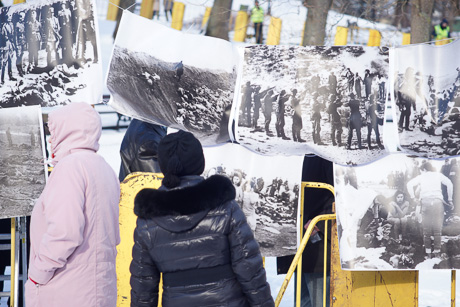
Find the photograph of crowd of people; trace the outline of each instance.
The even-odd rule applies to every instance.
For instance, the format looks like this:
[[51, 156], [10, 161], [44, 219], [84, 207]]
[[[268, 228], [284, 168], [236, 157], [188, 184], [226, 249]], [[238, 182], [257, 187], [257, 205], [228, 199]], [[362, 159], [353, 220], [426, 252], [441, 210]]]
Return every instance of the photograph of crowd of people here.
[[[226, 144], [221, 146], [205, 147], [204, 151], [206, 163], [205, 172], [206, 177], [216, 174], [224, 175], [231, 179], [236, 190], [236, 200], [245, 213], [248, 223], [253, 231], [258, 242], [263, 256], [270, 257], [276, 257], [294, 254], [297, 246], [297, 221], [300, 183], [303, 157], [276, 157], [262, 156], [235, 144]], [[265, 165], [272, 165], [268, 170]]]
[[387, 98], [388, 74], [388, 50], [374, 47], [328, 47], [264, 46], [259, 45], [245, 48], [239, 99], [237, 137], [238, 142], [251, 149], [264, 154], [303, 154], [311, 152], [340, 164], [360, 164], [375, 160], [386, 153], [384, 149], [382, 129]]
[[334, 170], [340, 256], [343, 269], [357, 270], [436, 269], [460, 269], [460, 192], [458, 179], [460, 174], [460, 160], [453, 158], [442, 160], [433, 160], [409, 157], [403, 154], [395, 154], [364, 166], [351, 167], [335, 165]]
[[[145, 121], [185, 130], [192, 132], [205, 145], [224, 143], [230, 139], [228, 128], [235, 83], [237, 75], [236, 71], [238, 55], [229, 42], [180, 32], [134, 14], [124, 12], [118, 32], [108, 73], [107, 86], [112, 95], [109, 104], [120, 113]], [[132, 31], [133, 26], [144, 30], [135, 35]], [[147, 32], [150, 38], [147, 42], [144, 38]], [[162, 44], [164, 48], [156, 48], [158, 44]], [[191, 45], [195, 49], [190, 51]]]
[[43, 134], [41, 130], [42, 124], [40, 107], [35, 106], [28, 107], [6, 108], [0, 110], [0, 218], [7, 218], [30, 215], [36, 199], [40, 196], [45, 184], [44, 144], [41, 137]]
[[0, 108], [30, 105], [52, 106], [62, 104], [67, 104], [73, 101], [89, 101], [97, 104], [101, 95], [102, 69], [99, 61], [96, 28], [94, 13], [94, 3], [90, 0], [53, 1], [39, 0], [32, 4], [26, 3], [0, 8], [0, 75]]
[[[400, 147], [405, 153], [432, 158], [441, 158], [460, 154], [460, 90], [460, 60], [458, 56], [460, 42], [456, 42], [442, 46], [414, 46], [395, 49], [394, 58], [395, 77], [394, 82], [394, 114], [393, 118], [397, 121]], [[432, 59], [436, 59], [436, 65], [432, 64]], [[428, 63], [421, 66], [420, 63]]]

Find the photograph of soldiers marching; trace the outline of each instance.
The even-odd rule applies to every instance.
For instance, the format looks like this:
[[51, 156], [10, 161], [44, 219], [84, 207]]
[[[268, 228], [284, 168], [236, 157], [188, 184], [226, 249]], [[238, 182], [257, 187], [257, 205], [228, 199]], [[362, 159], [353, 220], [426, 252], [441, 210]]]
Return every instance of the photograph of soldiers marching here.
[[0, 218], [6, 218], [30, 215], [34, 204], [40, 195], [45, 185], [44, 143], [41, 136], [43, 135], [42, 126], [42, 117], [40, 107], [36, 106], [31, 106], [27, 107], [7, 108], [0, 109]]
[[[460, 155], [460, 60], [458, 53], [460, 42], [456, 41], [448, 45], [443, 46], [442, 49], [428, 45], [399, 48], [394, 50], [394, 67], [395, 71], [394, 88], [394, 118], [398, 125], [399, 139], [401, 149], [408, 153], [426, 157], [437, 158]], [[431, 63], [436, 59], [436, 65], [420, 65], [420, 63]]]
[[354, 270], [437, 269], [460, 269], [460, 192], [458, 179], [460, 174], [460, 158], [450, 158], [443, 160], [433, 160], [409, 157], [403, 154], [395, 154], [366, 165], [351, 167], [334, 165], [335, 179], [336, 203], [338, 222], [338, 233], [342, 268]]
[[[0, 108], [27, 105], [35, 105], [50, 106], [69, 103], [73, 101], [92, 101], [97, 104], [101, 95], [99, 87], [90, 86], [102, 82], [102, 69], [99, 61], [94, 14], [94, 4], [89, 0], [54, 1], [43, 0], [33, 2], [33, 4], [26, 3], [0, 8], [0, 61], [1, 65], [0, 96]], [[95, 82], [83, 82], [90, 80]]]
[[388, 49], [369, 47], [316, 47], [278, 46], [256, 46], [245, 48], [239, 108], [237, 139], [241, 144], [260, 153], [274, 155], [279, 154], [292, 155], [312, 152], [340, 164], [359, 164], [372, 161], [386, 154], [383, 144], [383, 126], [388, 84]]
[[[235, 199], [242, 209], [258, 243], [263, 257], [279, 257], [295, 253], [297, 246], [297, 231], [298, 209], [300, 194], [300, 181], [303, 160], [302, 156], [282, 157], [262, 156], [236, 144], [225, 144], [220, 146], [204, 147], [206, 164], [204, 176], [208, 177], [217, 174], [228, 177], [235, 187], [236, 195]], [[264, 167], [270, 164], [270, 168]]]
[[[109, 66], [107, 86], [112, 95], [109, 104], [118, 112], [145, 121], [192, 132], [205, 145], [213, 145], [230, 141], [228, 126], [237, 74], [236, 69], [239, 57], [236, 51], [229, 42], [214, 38], [183, 33], [126, 11], [122, 17]], [[132, 32], [133, 26], [143, 31]], [[149, 36], [149, 40], [145, 41], [146, 32]], [[163, 48], [156, 48], [158, 44], [162, 44]]]

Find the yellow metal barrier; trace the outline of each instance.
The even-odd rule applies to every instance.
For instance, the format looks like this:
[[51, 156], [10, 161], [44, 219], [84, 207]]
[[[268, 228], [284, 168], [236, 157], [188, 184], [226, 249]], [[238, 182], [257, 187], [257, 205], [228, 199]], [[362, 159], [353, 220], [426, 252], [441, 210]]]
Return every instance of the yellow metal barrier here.
[[141, 6], [140, 9], [140, 16], [150, 19], [152, 19], [153, 15], [153, 6], [155, 1], [161, 1], [159, 0], [142, 0]]
[[108, 4], [108, 7], [106, 19], [109, 20], [115, 21], [116, 20], [119, 8], [120, 0], [110, 0]]
[[247, 12], [243, 11], [238, 11], [235, 21], [234, 40], [236, 42], [244, 42], [247, 34], [248, 20], [249, 17]]
[[336, 31], [334, 42], [334, 45], [337, 46], [343, 46], [347, 45], [348, 35], [348, 28], [344, 27], [337, 26]]
[[282, 22], [281, 18], [271, 17], [269, 27], [266, 44], [269, 45], [279, 45], [280, 41], [281, 31], [282, 26]]
[[378, 30], [370, 29], [369, 32], [369, 38], [367, 46], [380, 46], [381, 38], [381, 34]]
[[14, 4], [18, 4], [27, 2], [24, 0], [14, 0], [13, 3]]
[[207, 25], [211, 12], [212, 8], [210, 7], [206, 7], [205, 13], [203, 18], [201, 28], [204, 29]]
[[15, 268], [15, 264], [16, 238], [16, 220], [15, 218], [11, 218], [11, 248], [10, 252], [11, 262], [10, 261], [11, 267], [11, 271], [10, 275], [11, 279], [10, 286], [10, 307], [16, 306], [15, 305], [15, 286], [16, 282], [15, 281], [16, 277], [15, 275], [16, 271]]
[[409, 33], [403, 33], [402, 45], [408, 45], [410, 44], [411, 34]]
[[[121, 242], [117, 247], [118, 254], [116, 263], [117, 275], [117, 285], [118, 289], [117, 300], [117, 307], [130, 306], [130, 273], [129, 268], [132, 258], [132, 248], [134, 244], [133, 234], [136, 226], [136, 222], [137, 218], [134, 214], [133, 210], [135, 197], [139, 191], [145, 188], [156, 188], [160, 187], [163, 175], [158, 173], [147, 173], [137, 172], [127, 176], [120, 186], [120, 207], [119, 218]], [[161, 306], [161, 297], [162, 285], [160, 284], [160, 289], [159, 302], [158, 306]]]
[[185, 4], [180, 2], [174, 2], [173, 6], [172, 17], [171, 27], [174, 29], [178, 30], [182, 30], [183, 24], [183, 20], [185, 9]]
[[[336, 218], [335, 214], [328, 214], [326, 215], [321, 215], [314, 218], [307, 229], [306, 233], [301, 242], [298, 250], [289, 269], [285, 279], [282, 285], [277, 297], [275, 301], [275, 306], [278, 307], [284, 294], [291, 278], [297, 265], [301, 260], [301, 256], [305, 247], [314, 228], [314, 227], [318, 221], [323, 221], [332, 220]], [[323, 291], [323, 305], [325, 300], [326, 291]], [[297, 299], [297, 304], [300, 304], [300, 295]], [[327, 244], [324, 244], [325, 248], [326, 258], [327, 256], [326, 250], [327, 248]], [[324, 282], [327, 280], [324, 278]], [[301, 269], [300, 267], [299, 273]], [[296, 274], [299, 276], [300, 274]], [[327, 230], [327, 224], [326, 227]]]
[[437, 40], [436, 39], [435, 44], [436, 46], [445, 45], [450, 43], [451, 41], [452, 43], [452, 39], [448, 38], [445, 39]]

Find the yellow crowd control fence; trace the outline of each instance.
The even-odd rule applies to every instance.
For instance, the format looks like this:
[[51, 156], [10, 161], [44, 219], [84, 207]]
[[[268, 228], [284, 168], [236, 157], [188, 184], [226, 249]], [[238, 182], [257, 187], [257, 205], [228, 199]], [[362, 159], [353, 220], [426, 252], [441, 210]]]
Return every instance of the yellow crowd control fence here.
[[[130, 306], [130, 290], [131, 292], [129, 266], [132, 259], [132, 248], [134, 244], [134, 240], [133, 236], [137, 218], [133, 212], [134, 206], [134, 201], [135, 197], [139, 191], [145, 188], [159, 188], [164, 175], [157, 173], [149, 173], [137, 172], [129, 174], [120, 185], [120, 198], [119, 215], [120, 233], [121, 241], [117, 248], [118, 253], [116, 262], [117, 278], [117, 286], [118, 290], [117, 297], [117, 307]], [[161, 306], [161, 295], [159, 295], [159, 302], [158, 306]], [[160, 284], [160, 292], [163, 286]]]
[[153, 15], [153, 6], [155, 1], [161, 1], [159, 0], [142, 0], [140, 8], [140, 16], [145, 17], [149, 19], [152, 19]]
[[110, 0], [108, 4], [107, 15], [106, 19], [109, 20], [114, 21], [116, 20], [119, 8], [120, 0]]
[[232, 39], [236, 42], [244, 42], [246, 38], [247, 34], [247, 30], [249, 17], [248, 13], [246, 11], [240, 10], [237, 14], [235, 21], [234, 34], [234, 38]]
[[173, 5], [171, 27], [174, 29], [181, 31], [183, 26], [183, 21], [185, 10], [185, 4], [180, 2], [175, 1]]
[[269, 45], [279, 45], [280, 43], [281, 31], [282, 25], [282, 21], [280, 18], [272, 17], [271, 16], [268, 32], [266, 44]]

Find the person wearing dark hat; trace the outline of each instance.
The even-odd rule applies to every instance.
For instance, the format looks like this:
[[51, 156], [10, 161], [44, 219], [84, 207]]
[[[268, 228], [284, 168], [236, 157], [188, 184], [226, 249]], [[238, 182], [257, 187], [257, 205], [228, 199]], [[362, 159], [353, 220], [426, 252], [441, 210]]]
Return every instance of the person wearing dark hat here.
[[160, 189], [145, 189], [140, 191], [135, 199], [134, 213], [138, 216], [134, 237], [133, 258], [130, 268], [131, 276], [131, 306], [157, 306], [160, 274], [163, 273], [163, 283], [162, 306], [274, 306], [266, 276], [259, 247], [242, 211], [235, 200], [235, 190], [229, 178], [219, 175], [214, 175], [206, 179], [200, 176], [204, 172], [205, 161], [201, 144], [191, 133], [180, 131], [163, 137], [158, 148], [158, 161], [164, 176]]
[[447, 19], [444, 18], [439, 25], [436, 25], [433, 30], [432, 35], [436, 41], [434, 45], [443, 45], [447, 44], [451, 42], [451, 40], [447, 39], [451, 37], [450, 30]]

